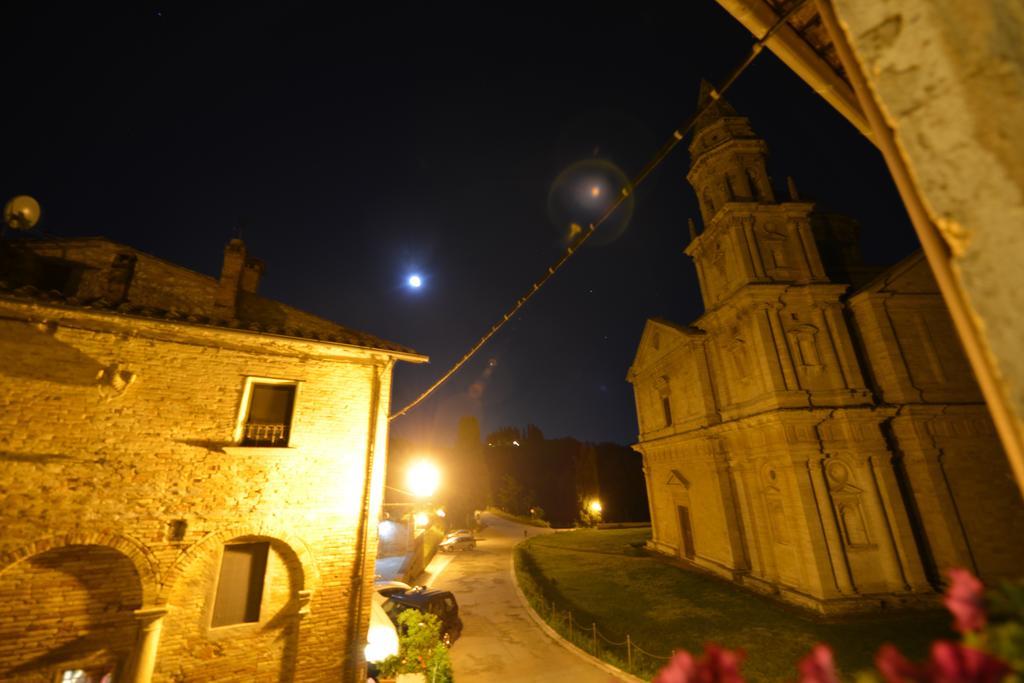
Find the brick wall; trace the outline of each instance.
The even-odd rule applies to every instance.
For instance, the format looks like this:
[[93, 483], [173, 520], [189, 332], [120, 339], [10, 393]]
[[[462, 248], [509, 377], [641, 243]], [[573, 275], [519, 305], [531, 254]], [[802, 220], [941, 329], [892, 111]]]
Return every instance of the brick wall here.
[[[89, 550], [90, 566], [111, 574], [128, 561], [138, 578], [122, 582], [121, 606], [168, 605], [154, 680], [282, 680], [295, 670], [295, 680], [319, 681], [354, 675], [356, 643], [365, 636], [367, 605], [355, 605], [354, 562], [364, 482], [372, 373], [382, 372], [374, 488], [382, 481], [390, 373], [388, 358], [344, 347], [0, 300], [0, 495], [0, 616], [22, 604], [24, 591], [40, 595], [59, 585], [60, 572], [35, 572], [36, 550], [72, 537], [118, 550]], [[223, 543], [239, 539], [265, 539], [273, 543], [259, 624], [209, 629], [209, 617]], [[232, 441], [247, 375], [299, 381], [290, 448], [237, 448]], [[19, 652], [46, 651], [30, 681], [53, 674], [52, 661], [70, 661], [90, 654], [73, 644], [55, 643], [43, 626], [53, 613], [44, 602], [14, 629], [33, 643], [0, 650], [0, 679], [25, 662]], [[374, 494], [369, 557], [373, 558], [379, 494]], [[362, 614], [360, 634], [347, 634], [353, 613]], [[305, 617], [301, 591], [313, 591]], [[183, 538], [172, 538], [172, 530], [184, 522]], [[114, 654], [126, 665], [123, 647]], [[130, 384], [108, 381], [114, 374]]]

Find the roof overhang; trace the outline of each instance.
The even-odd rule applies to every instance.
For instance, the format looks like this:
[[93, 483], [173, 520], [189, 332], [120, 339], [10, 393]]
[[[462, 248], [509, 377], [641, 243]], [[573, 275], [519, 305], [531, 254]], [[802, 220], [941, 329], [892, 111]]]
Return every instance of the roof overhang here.
[[[792, 14], [787, 21], [765, 44], [768, 48], [866, 137], [873, 141], [871, 128], [836, 53], [832, 38], [822, 21], [815, 0], [808, 0], [803, 6]], [[793, 3], [780, 0], [716, 0], [719, 4], [756, 37], [761, 38], [780, 17], [782, 6]]]

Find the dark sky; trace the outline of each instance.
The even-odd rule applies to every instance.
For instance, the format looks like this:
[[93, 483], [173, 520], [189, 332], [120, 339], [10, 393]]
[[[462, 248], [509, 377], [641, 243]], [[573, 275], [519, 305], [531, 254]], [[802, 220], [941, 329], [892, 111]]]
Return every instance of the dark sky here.
[[[753, 38], [712, 0], [678, 2], [476, 4], [137, 2], [118, 9], [98, 3], [4, 3], [4, 153], [0, 191], [33, 194], [44, 207], [43, 231], [60, 236], [104, 235], [211, 275], [218, 274], [223, 247], [239, 224], [251, 253], [268, 261], [261, 293], [414, 348], [432, 358], [428, 366], [399, 366], [392, 403], [403, 406], [445, 371], [558, 256], [564, 234], [551, 220], [547, 198], [558, 173], [578, 160], [603, 159], [632, 175], [695, 107], [700, 77], [720, 81], [745, 55]], [[391, 424], [397, 434], [426, 444], [450, 442], [459, 415], [477, 414], [484, 430], [535, 423], [548, 435], [632, 443], [637, 435], [631, 388], [624, 380], [646, 318], [659, 315], [686, 324], [702, 312], [693, 266], [684, 253], [687, 218], [698, 216], [695, 198], [685, 179], [689, 156], [682, 145], [637, 194], [633, 215], [619, 238], [585, 248], [471, 363], [415, 411]], [[915, 239], [880, 157], [872, 146], [767, 51], [730, 91], [729, 99], [769, 143], [776, 189], [792, 174], [803, 195], [862, 222], [865, 252], [871, 262], [893, 262], [916, 248]], [[403, 284], [411, 272], [421, 273], [426, 284], [415, 293]]]

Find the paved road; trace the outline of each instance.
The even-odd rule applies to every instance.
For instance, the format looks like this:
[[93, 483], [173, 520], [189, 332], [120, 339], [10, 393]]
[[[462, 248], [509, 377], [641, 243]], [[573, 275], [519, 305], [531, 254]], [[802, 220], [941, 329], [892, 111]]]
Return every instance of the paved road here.
[[478, 534], [477, 550], [437, 555], [420, 582], [429, 581], [433, 587], [449, 590], [456, 595], [464, 625], [463, 634], [451, 649], [454, 677], [457, 683], [492, 682], [543, 682], [616, 683], [616, 678], [560, 646], [531, 619], [515, 591], [511, 571], [512, 547], [523, 539], [523, 529], [532, 535], [552, 532], [545, 529], [524, 526], [485, 514], [486, 529]]

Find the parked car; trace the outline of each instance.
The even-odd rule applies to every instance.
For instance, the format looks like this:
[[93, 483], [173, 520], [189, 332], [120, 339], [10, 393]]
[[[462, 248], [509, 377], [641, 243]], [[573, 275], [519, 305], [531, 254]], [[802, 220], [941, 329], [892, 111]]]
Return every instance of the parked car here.
[[446, 646], [450, 646], [461, 634], [463, 625], [458, 613], [457, 601], [451, 592], [419, 586], [408, 591], [390, 594], [383, 606], [385, 611], [392, 621], [397, 624], [398, 615], [409, 609], [413, 609], [423, 613], [428, 613], [436, 615], [441, 623], [441, 640]]
[[460, 536], [466, 536], [473, 537], [473, 531], [468, 529], [456, 529], [448, 532], [445, 537], [445, 539]]
[[471, 536], [451, 536], [442, 541], [438, 547], [443, 552], [452, 552], [456, 550], [471, 550], [476, 548], [476, 539]]
[[413, 588], [409, 584], [395, 580], [377, 580], [374, 584], [374, 588], [377, 593], [386, 597], [395, 593], [411, 590]]

